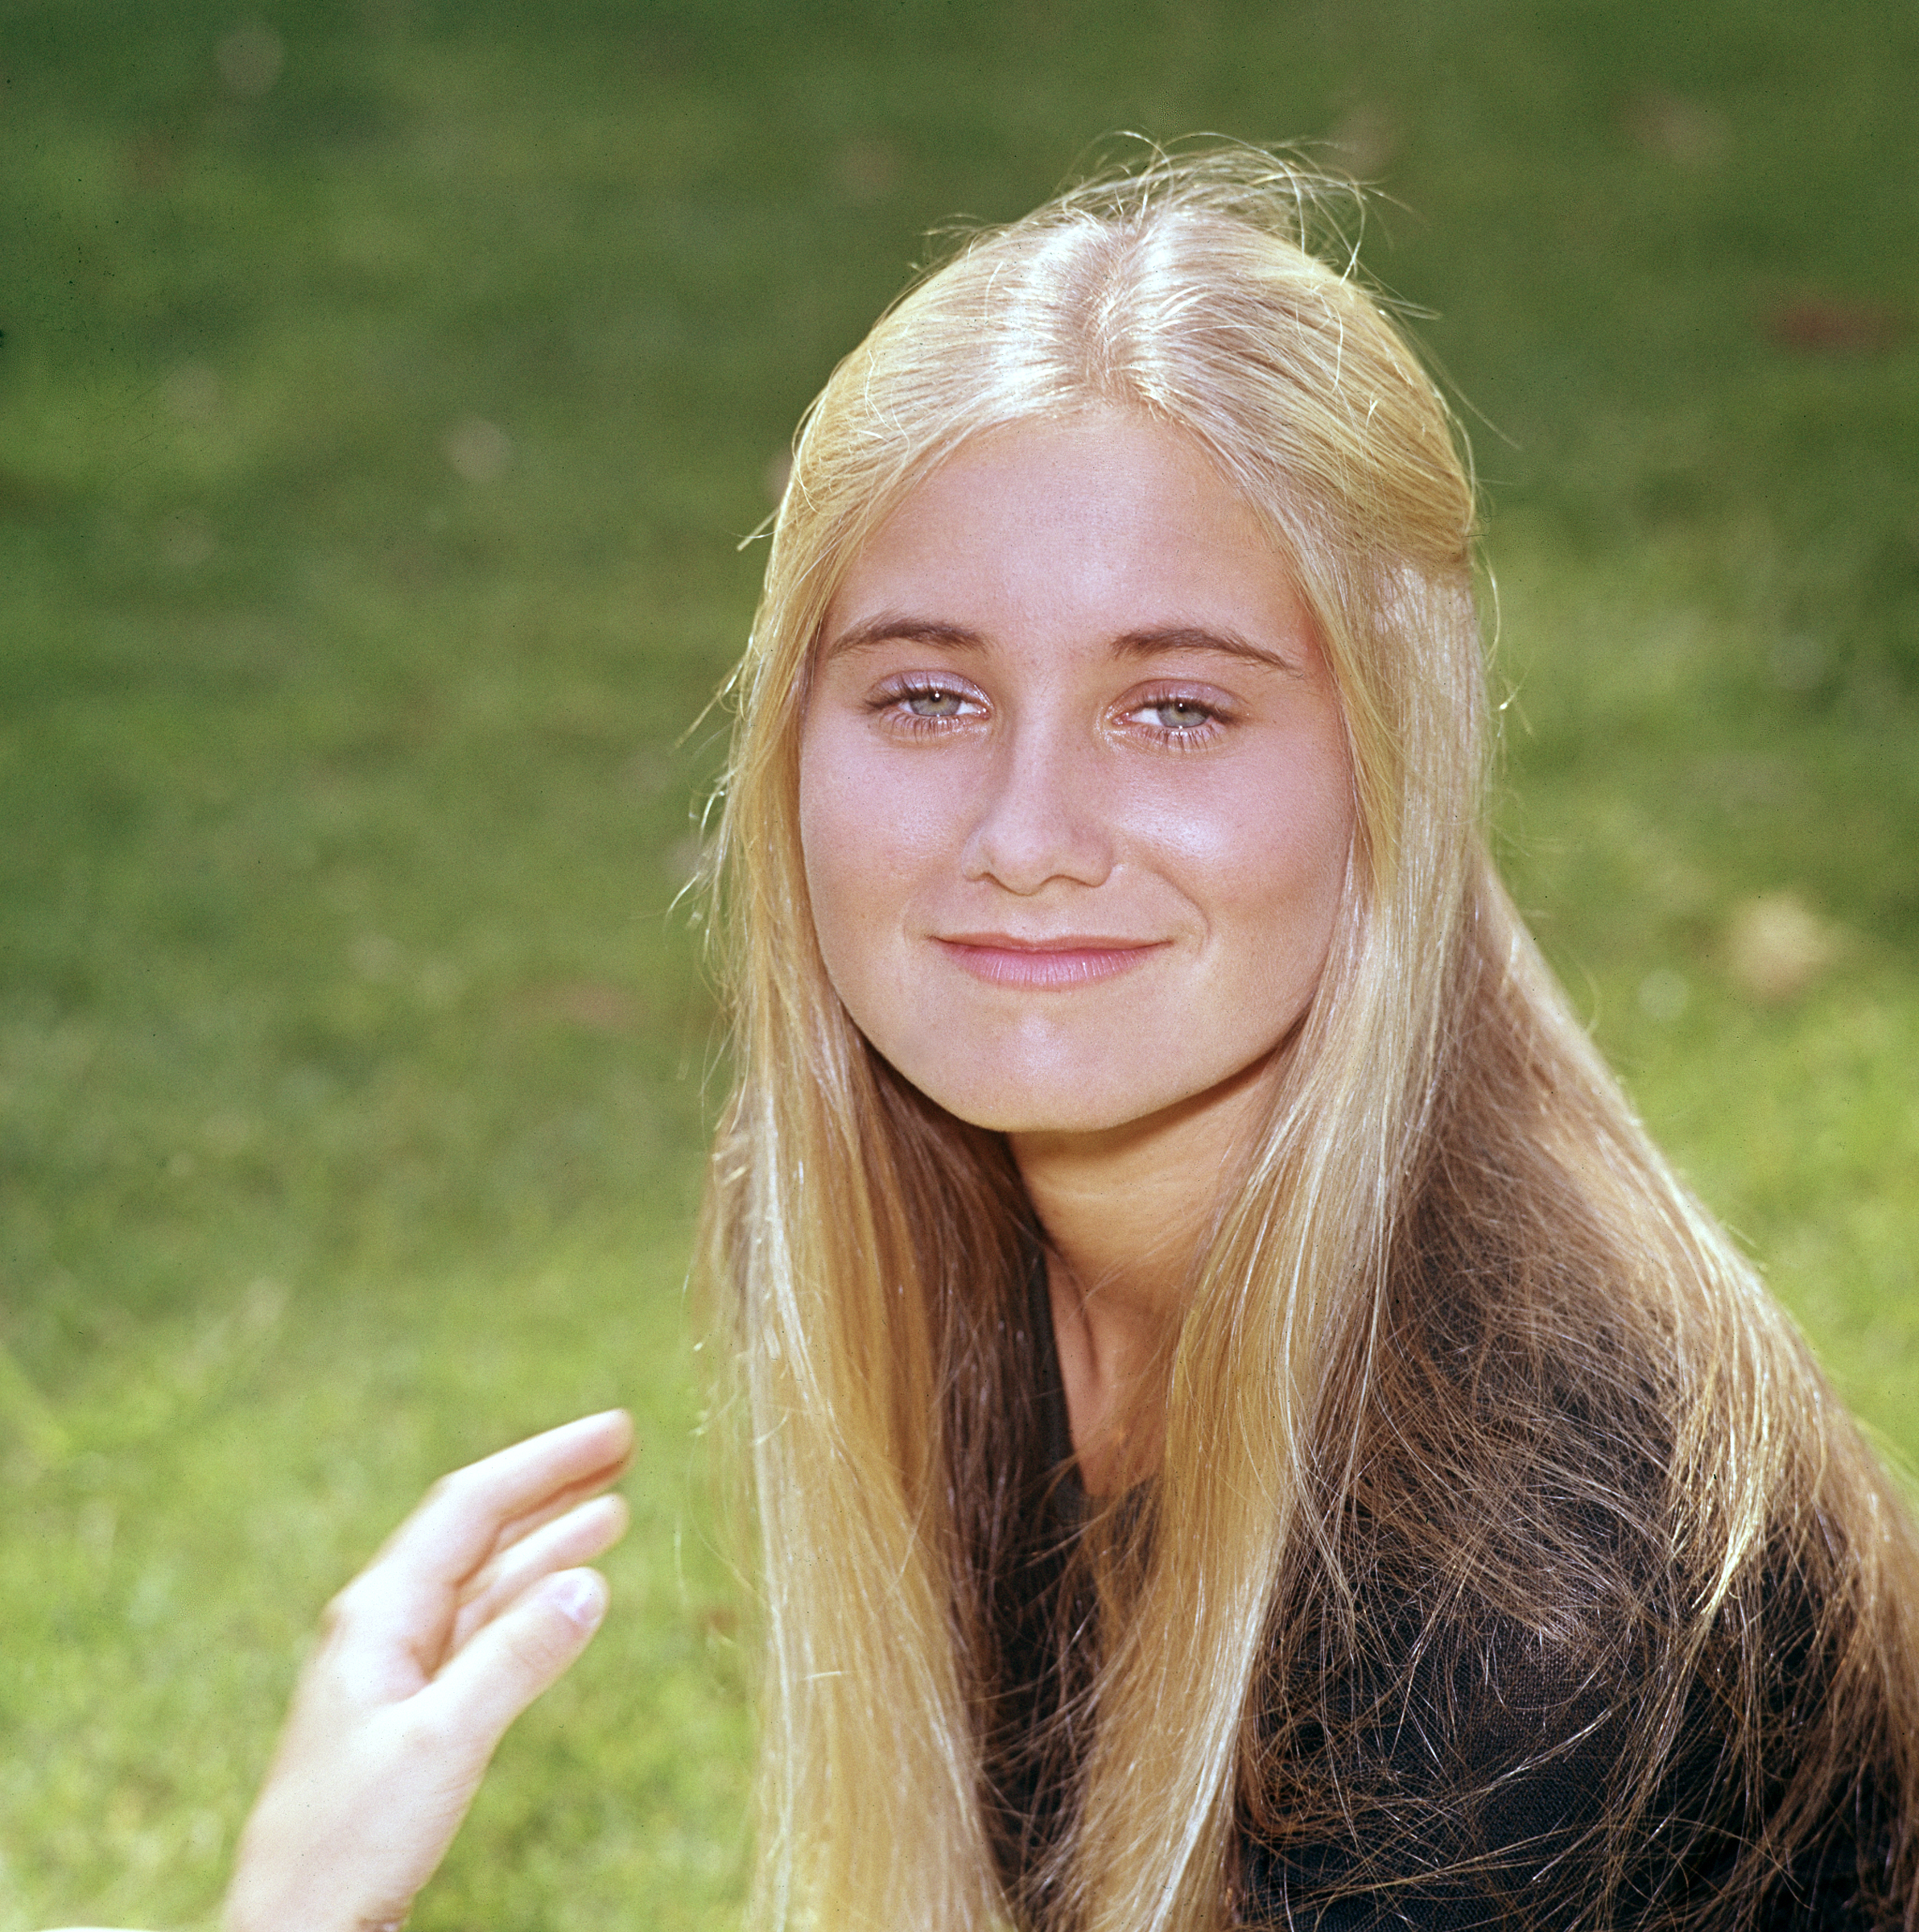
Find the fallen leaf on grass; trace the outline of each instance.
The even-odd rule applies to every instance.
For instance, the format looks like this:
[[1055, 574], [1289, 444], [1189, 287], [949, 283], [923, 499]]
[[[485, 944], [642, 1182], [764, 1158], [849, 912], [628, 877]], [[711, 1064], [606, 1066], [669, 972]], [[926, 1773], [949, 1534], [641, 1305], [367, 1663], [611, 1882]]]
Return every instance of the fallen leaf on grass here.
[[1803, 353], [1826, 355], [1884, 353], [1900, 345], [1908, 332], [1909, 318], [1892, 305], [1808, 291], [1779, 303], [1767, 312], [1763, 322], [1764, 333], [1777, 345]]
[[1831, 968], [1843, 949], [1840, 931], [1814, 914], [1794, 893], [1785, 890], [1748, 899], [1735, 910], [1727, 931], [1727, 959], [1733, 979], [1748, 996], [1763, 1004], [1780, 1005], [1801, 996]]
[[528, 989], [516, 1004], [522, 1017], [531, 1021], [568, 1024], [591, 1032], [621, 1035], [638, 1030], [646, 1015], [641, 1002], [632, 993], [613, 983], [588, 980], [555, 982]]
[[233, 93], [244, 99], [257, 99], [269, 92], [280, 75], [287, 57], [284, 41], [278, 31], [262, 21], [244, 22], [221, 39], [215, 52], [216, 63], [224, 83]]
[[1729, 130], [1725, 116], [1719, 109], [1661, 87], [1646, 89], [1628, 104], [1624, 118], [1628, 132], [1644, 150], [1684, 167], [1701, 167], [1719, 160], [1728, 144]]
[[443, 440], [442, 449], [450, 466], [466, 481], [477, 485], [495, 481], [503, 476], [513, 460], [513, 444], [504, 431], [492, 423], [477, 416], [469, 416], [451, 426]]
[[1341, 166], [1362, 180], [1384, 173], [1397, 157], [1404, 142], [1401, 125], [1391, 109], [1379, 102], [1364, 102], [1347, 112], [1331, 132], [1331, 144]]

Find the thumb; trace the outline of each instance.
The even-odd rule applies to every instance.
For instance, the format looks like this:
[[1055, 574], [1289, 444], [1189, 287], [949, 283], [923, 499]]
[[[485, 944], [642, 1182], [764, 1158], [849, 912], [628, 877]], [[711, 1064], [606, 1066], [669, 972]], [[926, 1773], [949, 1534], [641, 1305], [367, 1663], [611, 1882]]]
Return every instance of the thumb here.
[[575, 1569], [553, 1574], [476, 1633], [420, 1695], [420, 1701], [437, 1705], [440, 1721], [480, 1742], [488, 1755], [513, 1720], [577, 1658], [596, 1630], [605, 1612], [609, 1595], [605, 1580], [591, 1569]]

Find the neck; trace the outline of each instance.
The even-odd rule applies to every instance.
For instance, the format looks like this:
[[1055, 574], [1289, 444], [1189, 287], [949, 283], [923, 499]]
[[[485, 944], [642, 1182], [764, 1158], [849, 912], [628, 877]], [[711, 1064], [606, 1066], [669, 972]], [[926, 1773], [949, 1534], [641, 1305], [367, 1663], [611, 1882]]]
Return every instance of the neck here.
[[1140, 1478], [1156, 1461], [1163, 1428], [1164, 1395], [1159, 1373], [1185, 1312], [1195, 1265], [1265, 1097], [1263, 1061], [1219, 1087], [1133, 1124], [1091, 1133], [1043, 1133], [1010, 1136], [1011, 1150], [1046, 1239], [1048, 1278], [1059, 1357], [1081, 1481], [1094, 1494]]

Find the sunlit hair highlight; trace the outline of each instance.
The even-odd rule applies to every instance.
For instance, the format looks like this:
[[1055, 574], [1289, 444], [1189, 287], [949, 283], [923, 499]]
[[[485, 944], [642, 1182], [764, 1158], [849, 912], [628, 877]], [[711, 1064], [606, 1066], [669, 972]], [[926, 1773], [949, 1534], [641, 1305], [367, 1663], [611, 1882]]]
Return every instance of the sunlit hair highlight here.
[[[1862, 1736], [1875, 1709], [1919, 1719], [1907, 1616], [1914, 1563], [1902, 1515], [1746, 1266], [1649, 1144], [1537, 956], [1488, 862], [1480, 828], [1487, 732], [1472, 581], [1475, 491], [1444, 402], [1337, 237], [1349, 198], [1270, 156], [1233, 150], [1166, 160], [1075, 189], [1019, 223], [975, 236], [898, 303], [836, 370], [802, 425], [736, 698], [738, 720], [714, 850], [720, 935], [738, 1068], [708, 1190], [707, 1262], [734, 1314], [746, 1385], [766, 1629], [757, 1921], [763, 1926], [973, 1928], [1007, 1919], [1082, 1932], [1201, 1931], [1231, 1918], [1242, 1835], [1416, 1831], [1312, 1769], [1338, 1724], [1331, 1687], [1381, 1651], [1368, 1588], [1421, 1546], [1418, 1604], [1606, 1651], [1609, 1581], [1580, 1569], [1570, 1522], [1599, 1522], [1624, 1563], [1667, 1551], [1661, 1579], [1632, 1582], [1648, 1724], [1618, 1776], [1590, 1923], [1625, 1922], [1633, 1830], [1653, 1805], [1702, 1657], [1753, 1704], [1740, 1745], [1763, 1777], [1764, 1662], [1737, 1653], [1781, 1563], [1822, 1604], [1834, 1745], [1772, 1816], [1810, 1832], [1836, 1801], [1842, 1725]], [[1011, 1509], [998, 1443], [1035, 1228], [1004, 1144], [943, 1114], [872, 1053], [832, 992], [811, 932], [797, 807], [800, 730], [821, 623], [851, 559], [917, 482], [972, 437], [1118, 407], [1191, 436], [1264, 522], [1312, 613], [1347, 720], [1358, 830], [1323, 979], [1192, 1282], [1189, 1313], [1168, 1354], [1164, 1459], [1086, 1559], [1099, 1612], [1070, 1829], [1013, 1897], [997, 1875], [981, 1794], [982, 1604]], [[1646, 1435], [1629, 1455], [1542, 1483], [1587, 1426], [1560, 1396], [1583, 1378], [1582, 1394]], [[1736, 1879], [1756, 1900], [1791, 1844], [1756, 1845]], [[1910, 1766], [1913, 1744], [1878, 1723], [1873, 1747]], [[1559, 1563], [1526, 1571], [1524, 1535]], [[1884, 1876], [1910, 1873], [1903, 1835]], [[1504, 1513], [1496, 1534], [1461, 1499]]]

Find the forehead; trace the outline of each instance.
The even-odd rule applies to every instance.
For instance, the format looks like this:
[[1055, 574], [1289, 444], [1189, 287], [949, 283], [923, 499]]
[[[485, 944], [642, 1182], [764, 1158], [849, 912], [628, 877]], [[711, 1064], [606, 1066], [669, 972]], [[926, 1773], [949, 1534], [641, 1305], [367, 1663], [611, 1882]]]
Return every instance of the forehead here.
[[1059, 422], [1025, 423], [995, 430], [970, 440], [914, 486], [852, 559], [827, 614], [824, 642], [887, 609], [910, 609], [917, 616], [979, 627], [1077, 618], [1092, 629], [1199, 621], [1205, 615], [1294, 622], [1298, 605], [1291, 574], [1265, 525], [1194, 437], [1137, 411], [1109, 408]]

